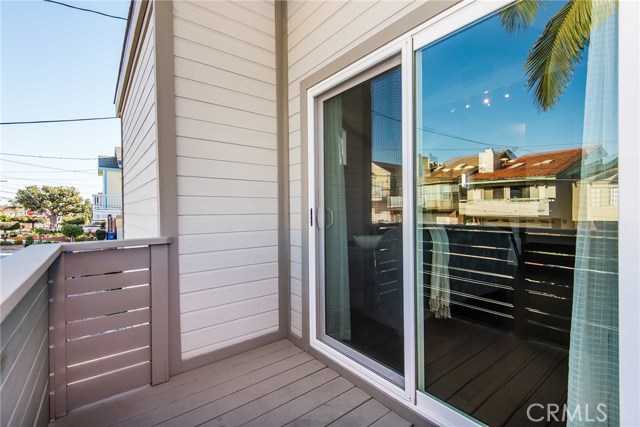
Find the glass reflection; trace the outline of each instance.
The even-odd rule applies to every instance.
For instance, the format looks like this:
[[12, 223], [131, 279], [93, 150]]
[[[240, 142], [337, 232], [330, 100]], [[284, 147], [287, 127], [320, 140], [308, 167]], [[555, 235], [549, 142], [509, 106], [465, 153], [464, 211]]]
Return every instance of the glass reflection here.
[[[566, 4], [548, 1], [528, 30], [509, 34], [496, 14], [416, 52], [416, 131], [417, 173], [416, 180], [418, 293], [418, 388], [489, 426], [549, 425], [547, 417], [536, 422], [528, 417], [527, 408], [532, 403], [557, 405], [570, 411], [590, 405], [593, 412], [599, 402], [605, 404], [610, 425], [617, 425], [617, 240], [618, 202], [616, 42], [615, 15], [591, 32], [591, 43], [576, 66], [568, 86], [553, 109], [539, 109], [527, 90], [523, 62], [545, 25]], [[565, 425], [567, 419], [561, 416], [551, 424]]]
[[327, 220], [324, 229], [325, 261], [325, 330], [327, 336], [350, 349], [366, 356], [385, 368], [382, 374], [399, 383], [404, 371], [404, 352], [402, 266], [402, 141], [401, 118], [401, 75], [399, 66], [347, 90], [325, 101], [323, 107], [324, 125], [324, 202]]

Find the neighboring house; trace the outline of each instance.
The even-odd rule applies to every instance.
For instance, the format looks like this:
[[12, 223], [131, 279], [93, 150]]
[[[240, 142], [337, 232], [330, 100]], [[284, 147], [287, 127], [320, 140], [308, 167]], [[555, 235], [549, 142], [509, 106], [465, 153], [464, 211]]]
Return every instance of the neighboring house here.
[[[124, 241], [63, 245], [65, 252], [42, 255], [54, 268], [22, 268], [24, 276], [44, 272], [38, 290], [24, 290], [48, 307], [48, 277], [63, 308], [53, 312], [54, 349], [62, 358], [34, 362], [23, 372], [55, 370], [35, 394], [16, 387], [16, 395], [51, 396], [59, 405], [54, 416], [113, 394], [182, 374], [165, 386], [142, 390], [93, 407], [97, 415], [78, 413], [78, 420], [128, 424], [231, 425], [407, 425], [384, 418], [390, 409], [417, 425], [476, 426], [564, 425], [548, 412], [592, 418], [604, 413], [610, 425], [634, 425], [640, 418], [640, 385], [638, 321], [639, 288], [638, 171], [638, 3], [618, 1], [618, 21], [601, 20], [558, 108], [543, 113], [530, 100], [522, 65], [535, 37], [562, 4], [546, 2], [542, 17], [529, 30], [508, 35], [496, 14], [507, 2], [477, 1], [139, 1], [131, 3], [116, 93], [116, 114], [121, 117], [123, 181]], [[618, 221], [572, 221], [572, 188], [580, 177], [583, 147], [601, 145], [608, 155], [602, 169], [615, 157], [620, 184]], [[43, 310], [41, 335], [34, 337], [33, 354], [47, 355], [47, 313]], [[515, 159], [501, 154], [507, 147], [538, 151]], [[427, 158], [454, 158], [489, 148], [477, 156], [432, 165]], [[609, 176], [593, 175], [593, 183], [612, 185]], [[359, 395], [362, 388], [387, 408]], [[102, 349], [112, 347], [115, 355], [103, 360]], [[46, 382], [65, 383], [50, 392]], [[489, 203], [500, 211], [486, 215]]]
[[401, 166], [392, 164], [376, 162], [372, 162], [371, 166], [372, 184], [371, 203], [372, 217], [371, 221], [375, 223], [382, 222], [398, 222], [402, 220], [402, 205], [401, 186], [397, 183], [402, 179]]
[[509, 225], [511, 220], [517, 220], [523, 225], [556, 228], [576, 228], [572, 216], [572, 190], [581, 175], [581, 165], [583, 158], [583, 148], [527, 154], [507, 161], [490, 171], [482, 171], [472, 176], [469, 181], [466, 201], [461, 204], [460, 213], [465, 216], [465, 220], [484, 225]]
[[[619, 188], [619, 173], [617, 163], [605, 168], [605, 171], [601, 171], [592, 173], [588, 177], [577, 182], [573, 189], [573, 202], [572, 217], [573, 221], [578, 221], [582, 220], [591, 221], [605, 221], [618, 222], [618, 214], [620, 193]], [[580, 203], [583, 203], [590, 208], [582, 218], [581, 215]]]
[[14, 218], [17, 217], [22, 217], [30, 215], [33, 215], [35, 212], [27, 210], [26, 208], [14, 207], [12, 206], [2, 207], [2, 213], [6, 215], [8, 215]]
[[462, 213], [460, 203], [466, 202], [470, 180], [481, 168], [484, 173], [490, 168], [499, 167], [500, 164], [512, 159], [514, 155], [508, 150], [496, 152], [488, 148], [485, 152], [475, 155], [456, 157], [441, 163], [430, 162], [427, 157], [423, 159], [421, 183], [417, 189], [418, 204], [422, 206], [423, 213], [425, 220], [431, 220], [444, 224], [454, 224], [461, 223], [462, 219], [458, 217]]
[[98, 161], [98, 175], [103, 178], [103, 192], [92, 195], [93, 209], [93, 221], [106, 220], [111, 216], [114, 218], [118, 216], [122, 216], [122, 152], [120, 147], [116, 147], [113, 156], [99, 156]]

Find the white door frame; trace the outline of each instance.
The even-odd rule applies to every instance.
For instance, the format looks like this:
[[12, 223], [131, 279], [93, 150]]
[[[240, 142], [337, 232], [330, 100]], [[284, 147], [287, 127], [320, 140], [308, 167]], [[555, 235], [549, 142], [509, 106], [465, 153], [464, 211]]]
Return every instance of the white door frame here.
[[[456, 5], [309, 89], [307, 93], [308, 188], [309, 204], [315, 215], [318, 211], [318, 189], [317, 151], [322, 143], [317, 134], [318, 96], [397, 54], [402, 56], [403, 156], [403, 189], [404, 222], [403, 233], [405, 344], [405, 388], [399, 387], [318, 339], [318, 270], [316, 262], [318, 256], [317, 221], [307, 225], [309, 229], [309, 334], [311, 347], [338, 363], [355, 375], [438, 425], [477, 426], [482, 424], [431, 396], [416, 391], [416, 321], [414, 231], [415, 224], [414, 147], [414, 54], [417, 49], [455, 32], [510, 3], [510, 0], [483, 1], [469, 0]], [[619, 41], [619, 150], [621, 187], [619, 229], [626, 231], [619, 236], [620, 373], [620, 419], [623, 426], [640, 419], [640, 408], [635, 401], [640, 392], [640, 365], [636, 362], [640, 349], [640, 335], [637, 328], [637, 308], [640, 303], [640, 270], [637, 266], [637, 258], [640, 253], [637, 243], [640, 239], [640, 223], [638, 219], [639, 206], [640, 170], [635, 163], [640, 159], [640, 121], [640, 91], [637, 77], [640, 73], [640, 63], [636, 51], [640, 37], [637, 21], [640, 17], [640, 4], [630, 0], [620, 0], [618, 21]]]

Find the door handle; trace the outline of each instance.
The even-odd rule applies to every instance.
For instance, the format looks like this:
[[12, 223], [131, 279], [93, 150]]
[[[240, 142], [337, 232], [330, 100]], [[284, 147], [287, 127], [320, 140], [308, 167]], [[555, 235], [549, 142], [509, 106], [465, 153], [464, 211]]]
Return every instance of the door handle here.
[[334, 225], [334, 213], [331, 209], [327, 208], [325, 208], [327, 215], [325, 219], [325, 228], [327, 229]]

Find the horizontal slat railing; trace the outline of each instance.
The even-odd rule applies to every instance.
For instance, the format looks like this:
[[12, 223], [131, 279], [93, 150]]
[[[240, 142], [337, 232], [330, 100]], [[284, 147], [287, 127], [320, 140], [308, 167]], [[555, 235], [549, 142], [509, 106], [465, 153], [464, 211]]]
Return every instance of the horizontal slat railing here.
[[0, 269], [1, 306], [0, 311], [1, 320], [0, 343], [0, 409], [0, 426], [46, 426], [49, 419], [49, 384], [48, 337], [49, 316], [48, 309], [48, 268], [59, 255], [60, 248], [55, 245], [34, 245], [17, 252], [3, 260]]
[[[422, 238], [425, 303], [427, 307], [433, 281], [438, 282], [438, 278], [448, 278], [452, 312], [463, 317], [469, 317], [490, 324], [507, 328], [519, 334], [526, 335], [564, 346], [569, 344], [577, 231], [573, 229], [551, 229], [527, 227], [512, 227], [424, 224]], [[433, 237], [439, 235], [434, 230], [446, 231], [447, 240], [443, 242]], [[590, 238], [615, 238], [594, 231]], [[443, 259], [447, 259], [446, 265], [441, 264]]]
[[60, 417], [70, 410], [148, 384], [157, 384], [168, 380], [168, 286], [167, 275], [168, 239], [137, 239], [133, 240], [63, 244], [61, 255], [51, 268], [49, 309], [52, 327], [49, 333], [51, 377], [50, 409], [51, 419]]
[[48, 323], [47, 296], [47, 278], [46, 271], [2, 323], [0, 337], [2, 350], [1, 355], [0, 376], [2, 383], [0, 390], [0, 405], [1, 409], [0, 426], [13, 426], [46, 425], [49, 418], [48, 381], [47, 341]]

